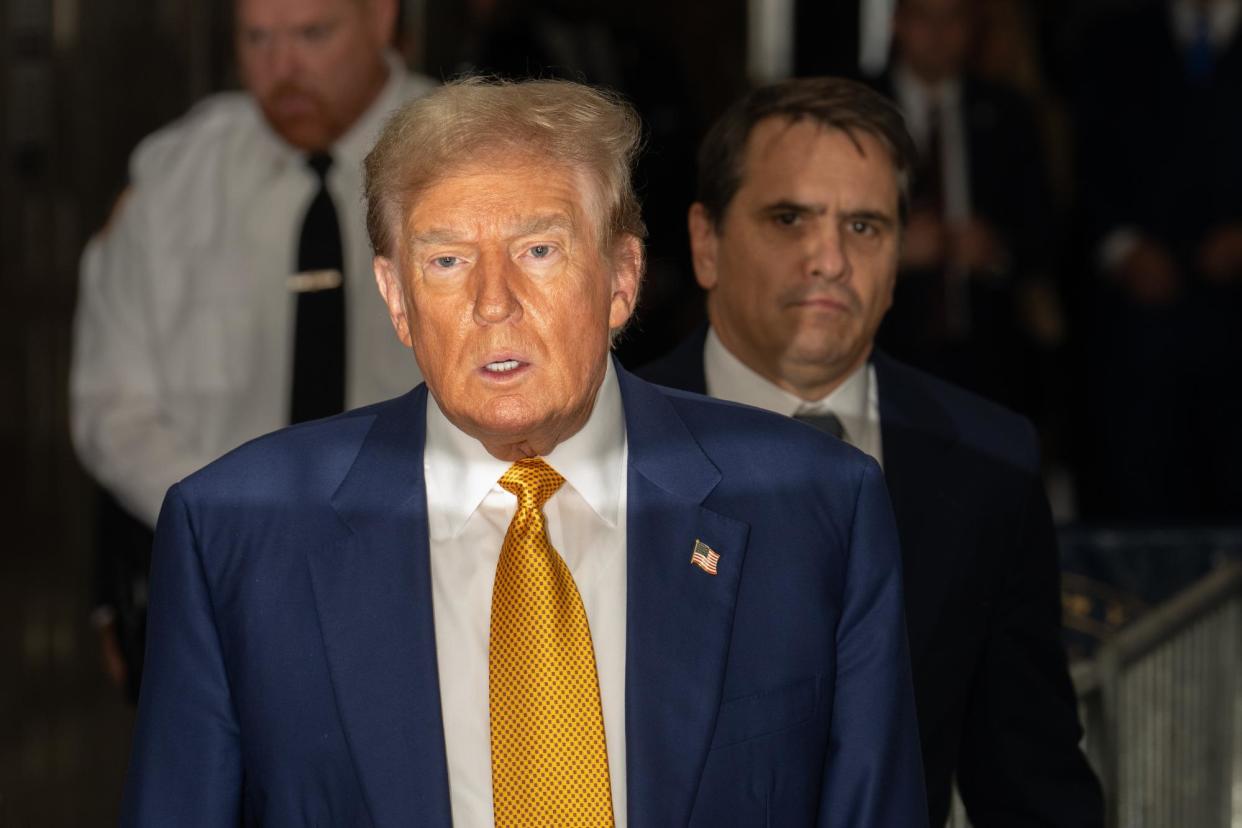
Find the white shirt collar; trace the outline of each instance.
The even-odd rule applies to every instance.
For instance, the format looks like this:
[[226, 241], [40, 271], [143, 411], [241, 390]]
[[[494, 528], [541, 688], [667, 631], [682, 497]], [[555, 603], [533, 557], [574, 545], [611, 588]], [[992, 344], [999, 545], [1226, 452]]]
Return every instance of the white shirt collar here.
[[[430, 537], [435, 540], [456, 536], [489, 493], [498, 487], [498, 480], [512, 463], [491, 456], [479, 441], [461, 431], [448, 420], [430, 393], [428, 397], [424, 469], [428, 503]], [[626, 433], [623, 406], [615, 370], [610, 358], [588, 422], [576, 433], [559, 444], [544, 458], [609, 526], [616, 527], [621, 517], [621, 495], [625, 480]]]
[[904, 63], [898, 61], [893, 71], [894, 90], [903, 104], [908, 101], [915, 108], [925, 110], [933, 100], [939, 103], [944, 110], [959, 105], [961, 94], [961, 77], [951, 77], [931, 85], [925, 83]]
[[383, 56], [388, 69], [388, 77], [380, 92], [370, 106], [336, 143], [332, 150], [337, 162], [360, 166], [366, 155], [370, 151], [387, 119], [404, 101], [402, 88], [407, 70], [399, 54], [390, 49], [385, 51]]
[[[1209, 37], [1214, 48], [1219, 50], [1226, 46], [1233, 36], [1242, 17], [1242, 0], [1219, 0], [1203, 11], [1207, 16], [1209, 28]], [[1199, 6], [1191, 0], [1174, 0], [1171, 5], [1171, 9], [1174, 32], [1178, 44], [1184, 48], [1190, 46], [1195, 40], [1200, 12]]]
[[[788, 416], [800, 413], [833, 413], [841, 419], [847, 433], [859, 434], [857, 424], [863, 422], [866, 416], [869, 387], [869, 374], [866, 362], [853, 371], [840, 385], [827, 395], [817, 400], [808, 401], [778, 386], [746, 365], [724, 346], [714, 329], [709, 328], [704, 351], [704, 365], [708, 391], [712, 396], [761, 408]], [[851, 421], [856, 423], [854, 430], [849, 429]]]
[[818, 400], [806, 401], [779, 387], [751, 369], [725, 348], [714, 330], [709, 328], [703, 359], [707, 391], [712, 396], [761, 408], [787, 416], [803, 413], [836, 415], [844, 428], [844, 439], [883, 465], [883, 451], [879, 412], [878, 386], [874, 366], [867, 362], [854, 371], [832, 392]]

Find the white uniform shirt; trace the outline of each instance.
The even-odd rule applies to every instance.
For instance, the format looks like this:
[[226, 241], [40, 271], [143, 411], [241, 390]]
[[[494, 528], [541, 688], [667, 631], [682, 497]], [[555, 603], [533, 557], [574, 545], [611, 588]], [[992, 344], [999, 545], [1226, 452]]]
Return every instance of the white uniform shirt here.
[[[282, 142], [267, 124], [252, 96], [225, 92], [202, 101], [183, 118], [144, 140], [131, 157], [131, 188], [112, 226], [90, 243], [83, 255], [71, 377], [71, 420], [75, 446], [84, 466], [136, 516], [153, 525], [167, 487], [239, 444], [288, 424], [296, 299], [286, 282], [294, 270], [302, 218], [318, 184], [302, 153]], [[327, 177], [341, 229], [346, 271], [347, 406], [352, 407], [399, 395], [421, 380], [412, 355], [398, 342], [375, 286], [365, 225], [361, 165], [387, 115], [407, 100], [431, 89], [431, 81], [407, 74], [396, 55], [388, 55], [390, 77], [374, 103], [332, 149], [334, 164]]]
[[844, 428], [843, 440], [870, 456], [883, 466], [882, 445], [877, 384], [874, 367], [868, 362], [856, 369], [836, 388], [823, 398], [811, 401], [805, 400], [776, 385], [744, 364], [723, 345], [714, 329], [709, 329], [704, 349], [704, 366], [707, 392], [710, 396], [761, 408], [787, 416], [798, 414], [835, 414]]
[[[491, 457], [479, 442], [452, 426], [429, 394], [424, 462], [428, 512], [434, 623], [453, 825], [463, 828], [493, 825], [488, 678], [488, 649], [492, 589], [502, 542], [517, 507], [517, 499], [497, 482], [512, 463]], [[611, 361], [587, 424], [543, 459], [567, 480], [544, 507], [550, 541], [565, 561], [577, 584], [588, 618], [597, 664], [616, 826], [626, 826], [625, 694], [627, 441], [619, 386]]]

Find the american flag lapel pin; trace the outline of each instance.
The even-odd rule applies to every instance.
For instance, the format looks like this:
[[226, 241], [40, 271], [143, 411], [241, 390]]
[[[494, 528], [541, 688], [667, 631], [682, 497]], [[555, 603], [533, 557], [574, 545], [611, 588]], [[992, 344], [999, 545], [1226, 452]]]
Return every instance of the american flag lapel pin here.
[[709, 546], [700, 540], [696, 539], [690, 562], [712, 576], [718, 575], [717, 566], [721, 556]]

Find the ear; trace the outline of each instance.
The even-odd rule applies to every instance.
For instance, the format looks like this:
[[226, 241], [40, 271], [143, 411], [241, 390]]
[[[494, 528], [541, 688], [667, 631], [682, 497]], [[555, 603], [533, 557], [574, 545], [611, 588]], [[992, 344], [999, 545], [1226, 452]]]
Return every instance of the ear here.
[[378, 289], [387, 307], [393, 326], [400, 341], [408, 348], [412, 348], [411, 327], [405, 302], [405, 292], [401, 282], [398, 269], [391, 260], [383, 256], [375, 256], [373, 260], [373, 268]]
[[717, 262], [720, 239], [715, 226], [702, 203], [696, 201], [688, 210], [688, 227], [693, 265], [697, 282], [705, 290], [711, 291], [716, 285], [718, 278]]
[[614, 247], [612, 259], [612, 291], [609, 318], [609, 326], [611, 330], [617, 330], [625, 324], [633, 313], [636, 305], [644, 269], [644, 252], [641, 240], [631, 234], [624, 234], [618, 241]]

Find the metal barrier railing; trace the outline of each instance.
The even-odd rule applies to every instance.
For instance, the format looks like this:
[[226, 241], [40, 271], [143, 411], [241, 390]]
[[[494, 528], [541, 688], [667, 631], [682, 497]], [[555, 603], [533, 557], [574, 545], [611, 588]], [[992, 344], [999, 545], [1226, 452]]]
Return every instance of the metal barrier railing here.
[[1105, 642], [1093, 660], [1075, 665], [1074, 672], [1086, 734], [1085, 748], [1105, 787], [1110, 825], [1120, 828], [1174, 828], [1242, 825], [1242, 565], [1229, 562]]
[[[1074, 663], [1072, 670], [1084, 729], [1084, 750], [1103, 782], [1110, 828], [1223, 828], [1242, 825], [1242, 563], [1229, 561], [1105, 641], [1092, 659]], [[955, 797], [948, 828], [969, 828], [965, 811]]]

